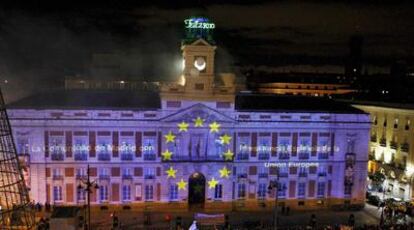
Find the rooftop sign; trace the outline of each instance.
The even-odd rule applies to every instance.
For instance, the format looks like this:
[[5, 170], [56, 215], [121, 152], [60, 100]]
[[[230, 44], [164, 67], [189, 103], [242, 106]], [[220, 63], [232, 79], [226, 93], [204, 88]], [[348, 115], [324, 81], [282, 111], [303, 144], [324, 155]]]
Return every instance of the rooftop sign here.
[[191, 18], [184, 20], [186, 27], [186, 28], [191, 29], [213, 29], [215, 28], [215, 24], [214, 23], [210, 23], [208, 19], [206, 18]]

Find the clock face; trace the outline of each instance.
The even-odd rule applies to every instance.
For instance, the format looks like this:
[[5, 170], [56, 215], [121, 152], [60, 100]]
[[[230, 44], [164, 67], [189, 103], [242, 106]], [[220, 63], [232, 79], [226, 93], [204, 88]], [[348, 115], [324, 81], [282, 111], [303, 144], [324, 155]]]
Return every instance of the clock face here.
[[196, 69], [197, 67], [197, 70], [201, 71], [205, 69], [206, 67], [206, 62], [204, 57], [198, 57], [195, 59], [194, 66]]

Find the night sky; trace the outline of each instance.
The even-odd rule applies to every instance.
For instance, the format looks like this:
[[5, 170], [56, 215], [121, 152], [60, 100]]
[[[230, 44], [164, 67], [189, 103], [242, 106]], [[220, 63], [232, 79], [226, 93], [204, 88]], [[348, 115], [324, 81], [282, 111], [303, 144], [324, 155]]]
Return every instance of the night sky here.
[[275, 70], [298, 69], [314, 71], [341, 72], [344, 58], [349, 52], [347, 44], [350, 36], [357, 34], [362, 35], [364, 39], [363, 53], [364, 61], [370, 73], [388, 72], [390, 64], [396, 60], [403, 60], [412, 66], [414, 62], [414, 1], [408, 1], [344, 1], [236, 1], [196, 1], [155, 1], [99, 1], [80, 4], [75, 1], [56, 1], [47, 5], [42, 1], [33, 1], [29, 4], [5, 3], [0, 7], [0, 84], [8, 101], [32, 93], [35, 89], [59, 86], [66, 75], [89, 75], [93, 53], [118, 53], [117, 59], [128, 71], [127, 75], [133, 78], [152, 81], [177, 79], [180, 53], [179, 45], [184, 33], [183, 19], [193, 15], [205, 15], [216, 23], [215, 39], [219, 48], [217, 58], [217, 71], [238, 71], [242, 68], [254, 67], [270, 71]]

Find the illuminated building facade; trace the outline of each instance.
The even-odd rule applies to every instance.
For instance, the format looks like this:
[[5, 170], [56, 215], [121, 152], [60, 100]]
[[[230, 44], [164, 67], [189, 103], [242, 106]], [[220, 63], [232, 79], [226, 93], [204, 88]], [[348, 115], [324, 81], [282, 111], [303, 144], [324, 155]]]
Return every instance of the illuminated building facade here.
[[[26, 153], [29, 158], [31, 196], [35, 201], [66, 205], [80, 205], [85, 203], [85, 194], [76, 187], [86, 176], [86, 166], [90, 165], [90, 175], [100, 186], [90, 197], [93, 205], [129, 205], [135, 207], [159, 206], [166, 210], [202, 207], [207, 210], [234, 210], [271, 208], [277, 195], [280, 205], [287, 205], [293, 208], [308, 208], [329, 207], [337, 205], [363, 205], [365, 199], [370, 121], [368, 114], [347, 105], [320, 98], [300, 97], [237, 93], [234, 74], [215, 75], [214, 66], [215, 46], [200, 37], [183, 43], [183, 74], [179, 82], [161, 84], [159, 92], [83, 90], [50, 91], [44, 94], [27, 98], [10, 105], [10, 115], [20, 153]], [[269, 181], [278, 181], [280, 190], [268, 193]]]
[[413, 196], [412, 189], [412, 185], [414, 173], [414, 154], [413, 150], [414, 138], [412, 134], [413, 130], [412, 123], [414, 120], [414, 107], [408, 104], [382, 103], [368, 103], [364, 104], [355, 104], [356, 107], [370, 114], [372, 122], [370, 140], [370, 150], [368, 168], [369, 173], [382, 172], [386, 178], [383, 188], [387, 197], [392, 197], [404, 200], [411, 200]]

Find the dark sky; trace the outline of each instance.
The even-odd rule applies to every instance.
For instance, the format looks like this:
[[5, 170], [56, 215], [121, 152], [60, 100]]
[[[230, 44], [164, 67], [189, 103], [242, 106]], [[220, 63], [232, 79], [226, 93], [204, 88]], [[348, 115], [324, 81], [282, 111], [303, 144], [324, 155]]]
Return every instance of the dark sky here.
[[184, 30], [183, 20], [191, 15], [202, 14], [208, 17], [216, 23], [215, 38], [219, 47], [218, 54], [218, 71], [234, 70], [233, 66], [240, 67], [251, 67], [269, 70], [284, 70], [295, 69], [337, 72], [343, 71], [342, 63], [348, 52], [347, 41], [352, 34], [361, 34], [364, 38], [363, 56], [369, 72], [385, 72], [394, 60], [403, 59], [412, 65], [414, 53], [414, 1], [355, 1], [227, 1], [130, 1], [100, 1], [84, 3], [73, 1], [56, 1], [46, 5], [44, 1], [31, 1], [30, 4], [20, 5], [16, 3], [3, 4], [0, 9], [0, 84], [9, 101], [31, 92], [35, 89], [60, 85], [64, 76], [78, 74], [89, 75], [92, 54], [107, 52], [117, 53], [118, 60], [133, 78], [151, 80], [172, 80], [176, 78], [180, 52], [179, 47]]

